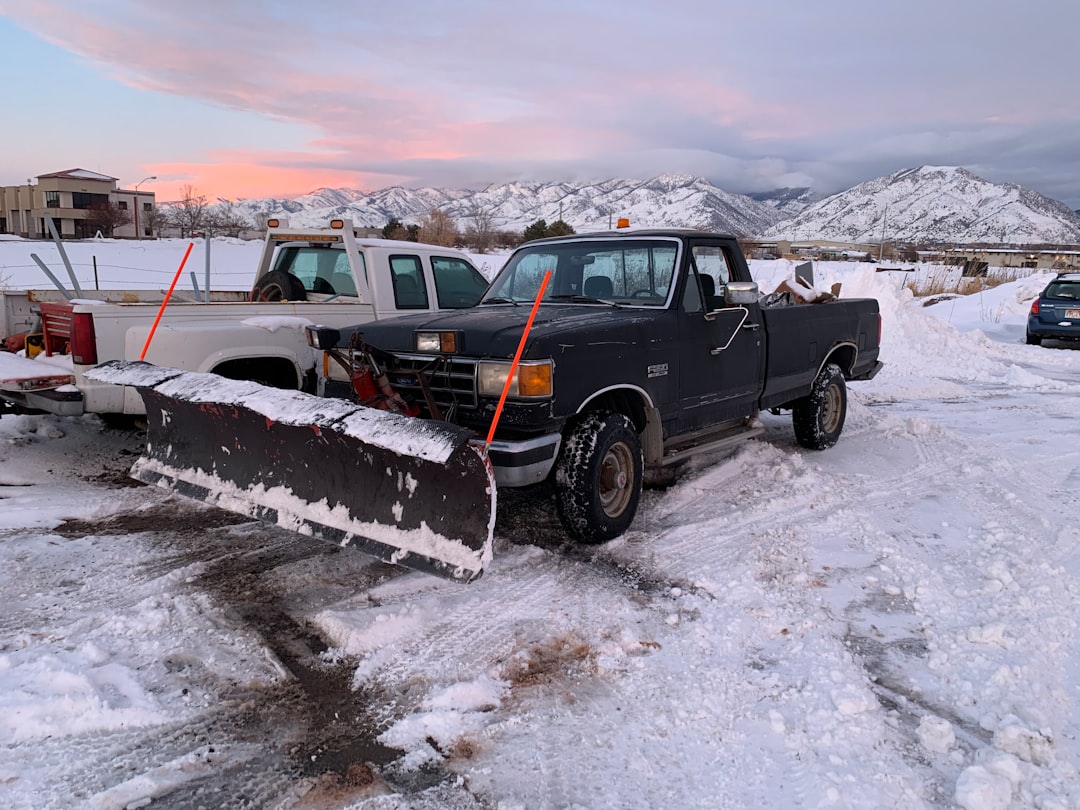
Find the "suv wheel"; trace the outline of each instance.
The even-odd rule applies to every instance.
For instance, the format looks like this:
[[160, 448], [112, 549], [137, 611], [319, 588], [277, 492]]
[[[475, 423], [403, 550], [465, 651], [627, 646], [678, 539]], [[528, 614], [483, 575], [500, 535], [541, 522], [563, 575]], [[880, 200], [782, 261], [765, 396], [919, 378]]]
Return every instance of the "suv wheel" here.
[[1029, 332], [1026, 332], [1026, 345], [1041, 345], [1042, 338]]

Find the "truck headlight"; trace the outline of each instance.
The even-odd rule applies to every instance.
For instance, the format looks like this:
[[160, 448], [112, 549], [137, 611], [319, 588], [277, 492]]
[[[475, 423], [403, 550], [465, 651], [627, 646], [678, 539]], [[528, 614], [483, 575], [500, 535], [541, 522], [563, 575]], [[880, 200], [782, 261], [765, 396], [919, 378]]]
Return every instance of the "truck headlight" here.
[[314, 348], [324, 350], [335, 348], [338, 344], [340, 340], [340, 331], [335, 328], [319, 325], [314, 326], [305, 326], [305, 332], [308, 345]]
[[429, 353], [434, 352], [452, 354], [458, 352], [459, 344], [457, 333], [452, 331], [438, 332], [422, 332], [415, 332], [415, 349], [419, 352]]
[[[552, 364], [550, 360], [520, 362], [516, 370], [509, 389], [508, 396], [519, 398], [540, 398], [552, 396]], [[479, 361], [477, 372], [478, 393], [482, 396], [500, 397], [512, 364], [505, 361]]]

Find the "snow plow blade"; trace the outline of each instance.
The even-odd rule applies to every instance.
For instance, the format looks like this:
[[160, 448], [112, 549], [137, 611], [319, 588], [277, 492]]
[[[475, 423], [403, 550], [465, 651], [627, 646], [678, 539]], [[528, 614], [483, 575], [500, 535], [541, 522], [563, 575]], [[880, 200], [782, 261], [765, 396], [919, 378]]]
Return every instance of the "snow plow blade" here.
[[309, 536], [358, 549], [383, 560], [466, 583], [479, 577], [491, 556], [496, 494], [492, 467], [479, 448], [469, 443], [472, 433], [446, 423], [402, 416], [350, 403], [208, 374], [122, 361], [108, 361], [85, 375], [98, 381], [137, 387], [146, 407], [148, 433], [145, 453], [129, 473], [137, 479], [224, 509], [260, 519]]

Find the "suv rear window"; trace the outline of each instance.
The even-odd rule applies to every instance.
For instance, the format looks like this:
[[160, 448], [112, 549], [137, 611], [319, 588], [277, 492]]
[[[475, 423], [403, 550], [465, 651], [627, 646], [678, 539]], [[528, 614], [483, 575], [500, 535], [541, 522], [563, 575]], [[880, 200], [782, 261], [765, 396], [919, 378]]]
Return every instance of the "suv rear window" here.
[[1043, 295], [1048, 298], [1063, 299], [1080, 300], [1080, 282], [1076, 281], [1056, 281], [1050, 283], [1044, 291]]

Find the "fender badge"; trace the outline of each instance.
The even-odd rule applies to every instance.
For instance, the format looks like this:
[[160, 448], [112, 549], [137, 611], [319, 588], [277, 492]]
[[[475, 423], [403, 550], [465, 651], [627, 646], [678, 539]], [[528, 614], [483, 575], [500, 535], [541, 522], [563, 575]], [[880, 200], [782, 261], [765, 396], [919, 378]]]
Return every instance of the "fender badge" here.
[[662, 364], [657, 364], [648, 366], [647, 373], [648, 378], [652, 378], [666, 376], [668, 372], [668, 366], [667, 362]]

